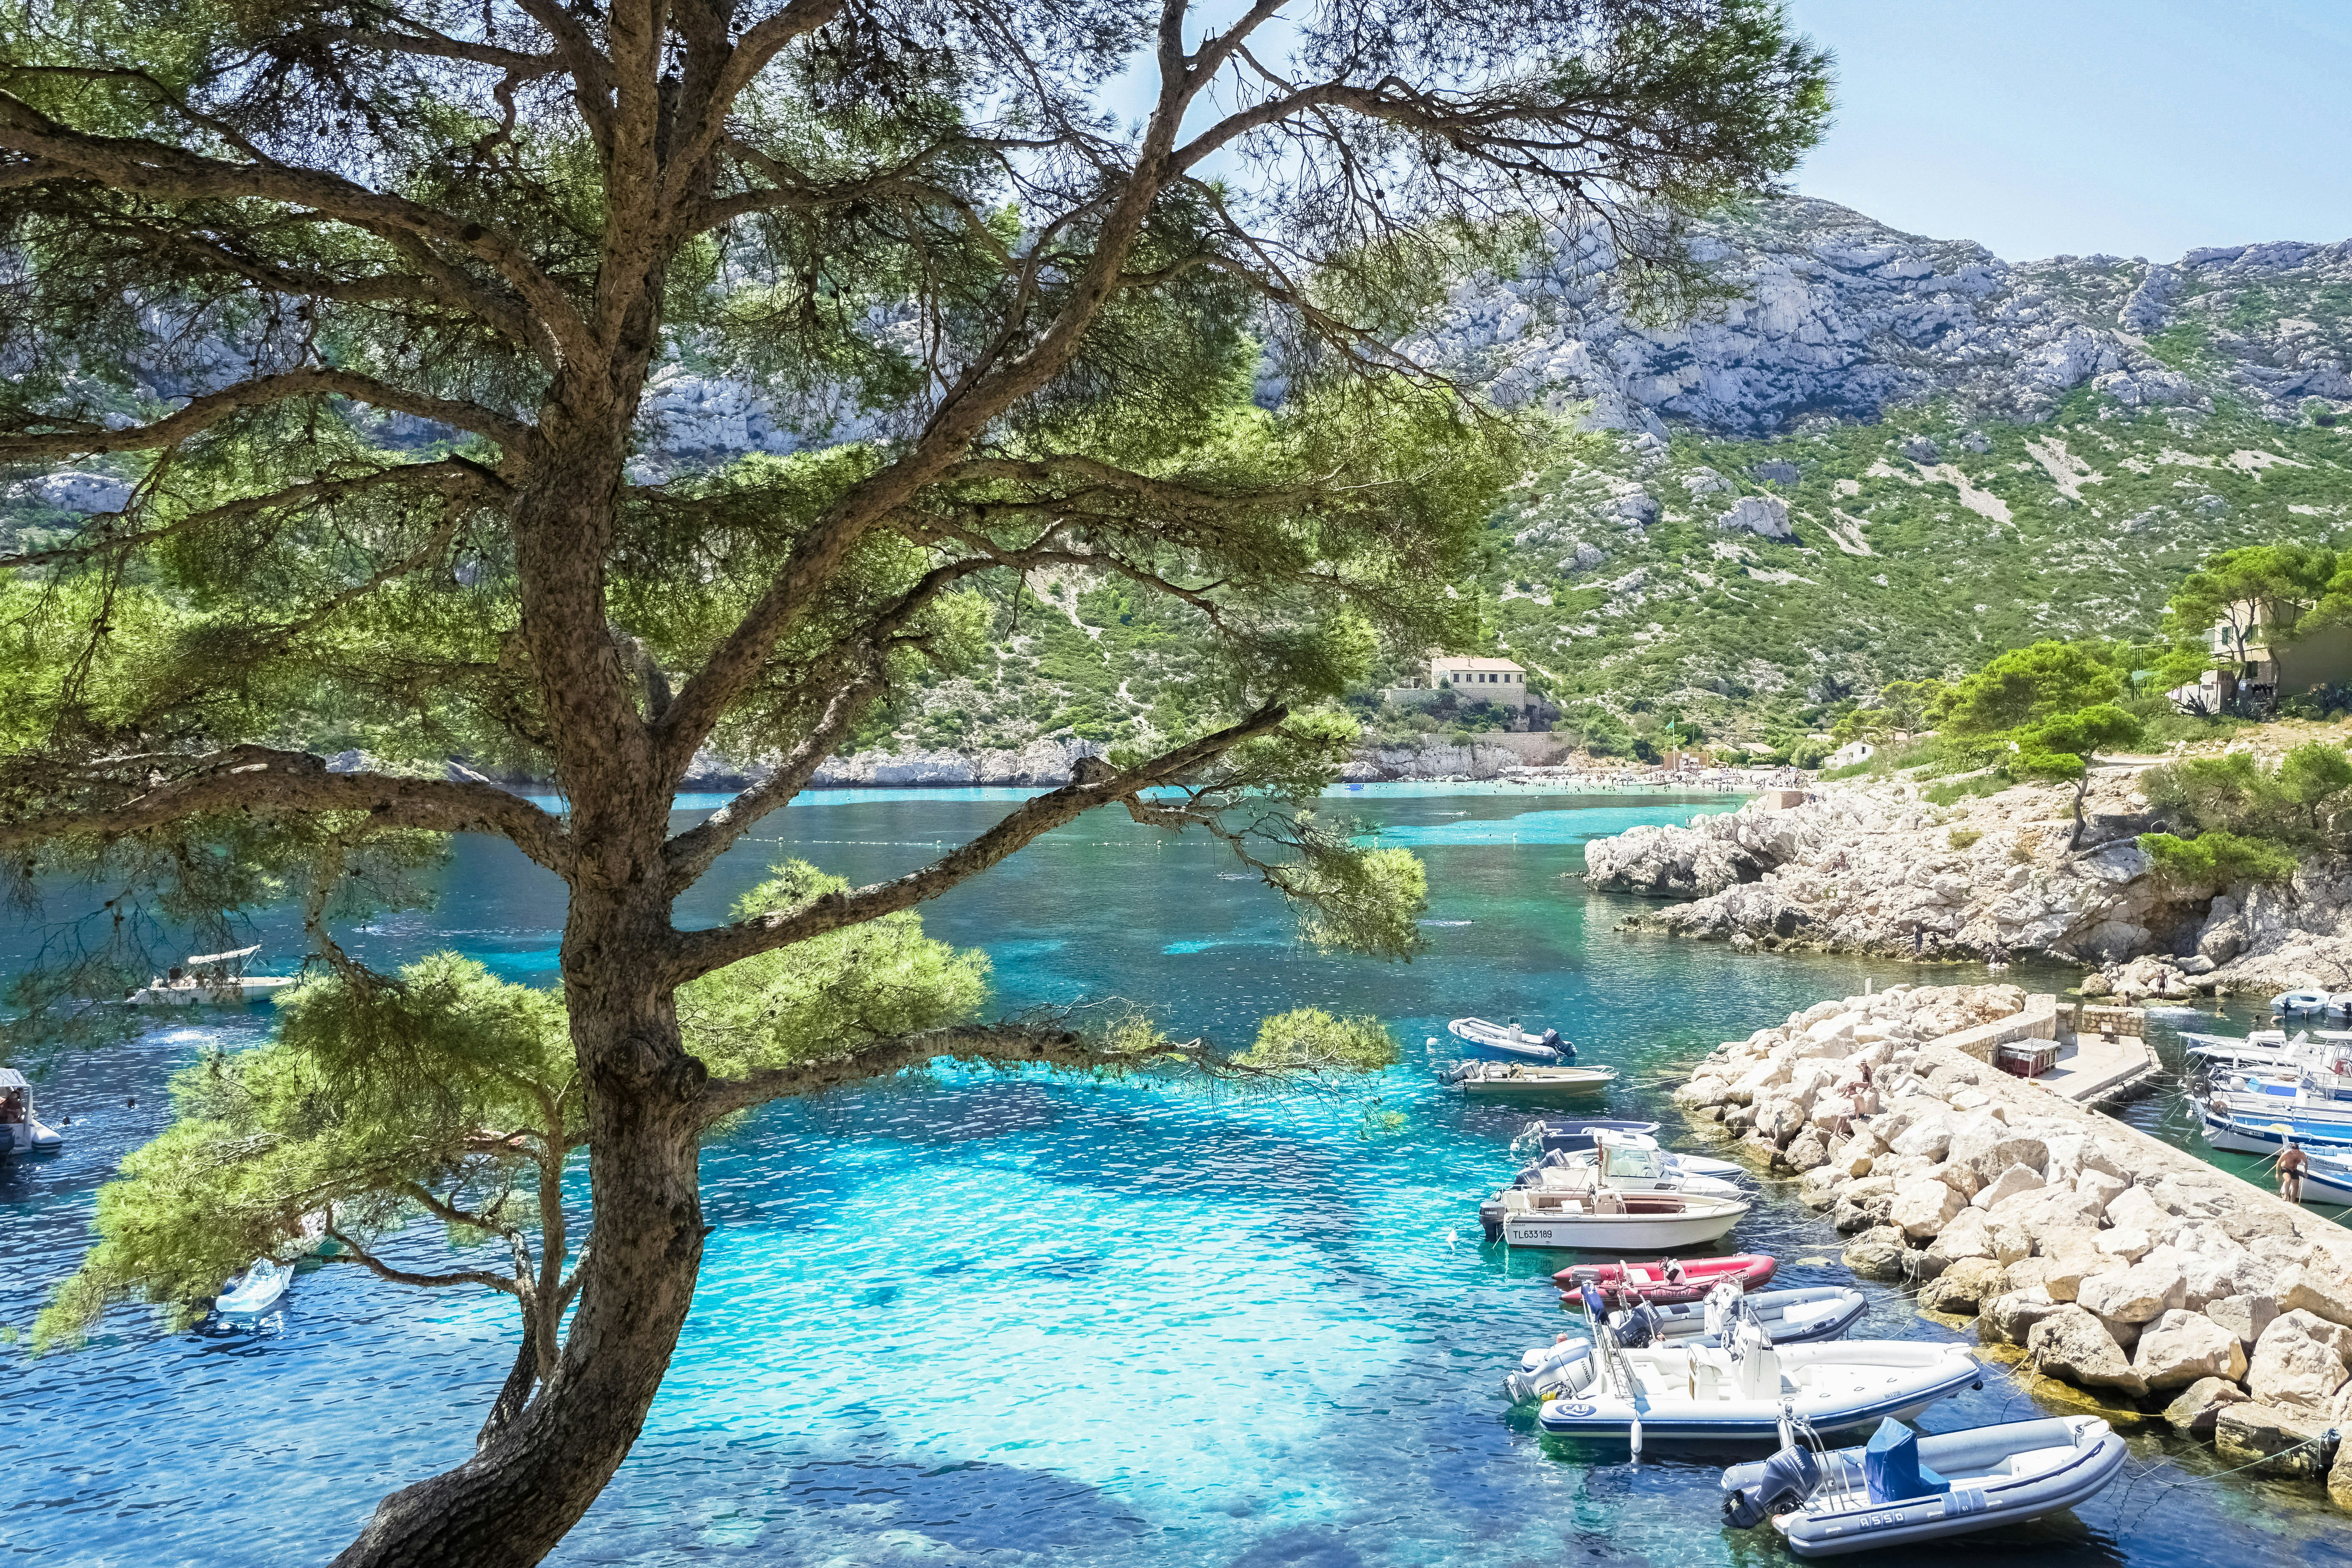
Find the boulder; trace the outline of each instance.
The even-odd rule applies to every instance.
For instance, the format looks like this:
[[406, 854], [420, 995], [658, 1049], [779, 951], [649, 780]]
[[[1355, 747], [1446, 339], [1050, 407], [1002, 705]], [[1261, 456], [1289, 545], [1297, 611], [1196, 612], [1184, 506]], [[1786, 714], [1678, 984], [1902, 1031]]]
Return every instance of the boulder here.
[[[1977, 1152], [1970, 1162], [1988, 1183], [2014, 1168], [2022, 1168], [2037, 1176], [2037, 1185], [2043, 1175], [2048, 1156], [2046, 1143], [2040, 1138], [2004, 1131], [1990, 1146]], [[1948, 1159], [1958, 1159], [1958, 1152], [1948, 1152]]]
[[2234, 1383], [2247, 1372], [2246, 1354], [2233, 1333], [2200, 1314], [2175, 1308], [2166, 1311], [2144, 1329], [2133, 1353], [2133, 1364], [2151, 1391], [2184, 1386], [2203, 1378], [2219, 1377]]
[[2166, 1233], [2164, 1222], [2172, 1216], [2145, 1188], [2134, 1185], [2107, 1201], [2104, 1210], [2105, 1216], [2115, 1228], [2140, 1228], [2153, 1236]]
[[2075, 1175], [2073, 1184], [2077, 1193], [2091, 1199], [2096, 1204], [2098, 1212], [2104, 1215], [2108, 1204], [2132, 1186], [2126, 1179], [2103, 1171], [2084, 1169]]
[[1975, 1313], [1981, 1300], [1997, 1295], [2003, 1284], [2004, 1267], [1990, 1258], [1966, 1258], [1952, 1263], [1921, 1289], [1917, 1303], [1927, 1310], [1963, 1314]]
[[1989, 1211], [2006, 1199], [2042, 1189], [2046, 1184], [2038, 1172], [2022, 1163], [2011, 1163], [1989, 1179], [1975, 1194], [1971, 1201], [1978, 1208]]
[[1981, 1210], [1964, 1209], [1937, 1235], [1923, 1257], [1924, 1271], [1936, 1276], [1955, 1262], [1967, 1258], [1990, 1258], [1995, 1257], [1991, 1227]]
[[2281, 1312], [2302, 1310], [2338, 1325], [2352, 1326], [2352, 1279], [2321, 1260], [2314, 1261], [2284, 1269], [2278, 1277], [2273, 1289]]
[[2092, 1276], [2082, 1279], [2074, 1298], [2083, 1307], [2105, 1319], [2128, 1324], [2145, 1323], [2185, 1303], [2186, 1288], [2183, 1271], [2174, 1264], [2134, 1265], [2116, 1273]]
[[1921, 1157], [1936, 1162], [1941, 1162], [1948, 1146], [1951, 1130], [1949, 1122], [1943, 1118], [1931, 1116], [1919, 1121], [1893, 1140], [1891, 1149], [1894, 1153]]
[[2305, 1410], [2267, 1404], [2257, 1399], [2226, 1405], [2217, 1415], [2213, 1427], [2217, 1453], [2226, 1466], [2242, 1467], [2269, 1461], [2263, 1468], [2272, 1473], [2299, 1478], [2315, 1478], [2323, 1473], [2320, 1443], [2330, 1425], [2326, 1417]]
[[1799, 1133], [1789, 1144], [1781, 1156], [1787, 1165], [1796, 1171], [1809, 1173], [1825, 1164], [1829, 1157], [1826, 1139], [1819, 1129], [1809, 1129]]
[[2352, 1331], [2301, 1310], [2282, 1313], [2263, 1331], [2256, 1343], [2244, 1382], [2256, 1401], [2324, 1415], [2335, 1393], [2348, 1380], [2344, 1349], [2352, 1343]]
[[2125, 1267], [2120, 1260], [2097, 1251], [2090, 1232], [2073, 1232], [2062, 1237], [2053, 1249], [2045, 1249], [2041, 1256], [2045, 1266], [2041, 1281], [2056, 1301], [2070, 1302], [2077, 1299], [2084, 1280], [2120, 1270]]
[[2095, 1245], [2098, 1250], [2110, 1256], [2120, 1258], [2129, 1263], [2137, 1263], [2153, 1248], [2153, 1242], [2145, 1231], [2126, 1228], [2098, 1232]]
[[2038, 1189], [2017, 1193], [1989, 1206], [1987, 1211], [1996, 1222], [2019, 1226], [2038, 1239], [2058, 1231], [2096, 1228], [2099, 1214], [2092, 1201], [2068, 1189], [2045, 1185]]
[[2232, 1332], [2250, 1352], [2278, 1314], [2277, 1302], [2264, 1294], [2239, 1294], [2209, 1301], [2201, 1310], [2208, 1318]]
[[1806, 1172], [1799, 1184], [1801, 1200], [1810, 1208], [1823, 1209], [1831, 1207], [1837, 1202], [1836, 1184], [1842, 1178], [1834, 1166], [1826, 1163]]
[[1862, 1233], [1843, 1249], [1840, 1261], [1859, 1277], [1885, 1281], [1898, 1281], [1908, 1278], [1914, 1255], [1903, 1246], [1901, 1230], [1888, 1224]]
[[2079, 1305], [2063, 1305], [2032, 1326], [2025, 1342], [2028, 1352], [2043, 1371], [2086, 1387], [2119, 1389], [2136, 1397], [2146, 1393], [2145, 1380], [2133, 1367], [2107, 1329], [2090, 1312]]
[[2352, 1456], [2352, 1443], [2339, 1443], [2336, 1458], [2327, 1474], [2327, 1491], [2330, 1501], [2339, 1509], [2352, 1510], [2352, 1461], [2347, 1461], [2347, 1456]]
[[1874, 1159], [1887, 1152], [1885, 1144], [1868, 1131], [1858, 1132], [1832, 1151], [1830, 1164], [1843, 1174], [1859, 1177], [1870, 1175]]
[[2054, 1302], [2041, 1286], [2011, 1289], [1990, 1300], [1979, 1302], [1979, 1336], [1984, 1343], [2024, 1344], [2033, 1326], [2059, 1310], [2065, 1304]]
[[1906, 1237], [1920, 1239], [1934, 1236], [1968, 1205], [1967, 1200], [1939, 1178], [1916, 1177], [1896, 1189], [1889, 1215], [1889, 1224], [1900, 1228]]
[[2219, 1413], [2227, 1405], [2245, 1401], [2248, 1396], [2234, 1382], [2209, 1375], [2193, 1382], [2165, 1408], [2164, 1418], [2177, 1432], [2198, 1439], [2211, 1437]]

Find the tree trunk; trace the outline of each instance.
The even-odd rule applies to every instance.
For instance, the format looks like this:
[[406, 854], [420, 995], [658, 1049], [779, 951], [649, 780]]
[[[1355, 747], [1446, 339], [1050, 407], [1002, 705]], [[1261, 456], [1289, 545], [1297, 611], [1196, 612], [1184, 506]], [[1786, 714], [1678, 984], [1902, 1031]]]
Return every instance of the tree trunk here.
[[[695, 1083], [691, 1059], [679, 1053], [674, 1017], [665, 1042], [639, 1033], [597, 1040], [593, 1055], [618, 1071], [599, 1072], [590, 1110], [594, 1237], [583, 1270], [578, 1310], [553, 1374], [529, 1405], [457, 1468], [399, 1490], [383, 1500], [359, 1538], [334, 1561], [337, 1568], [522, 1568], [539, 1563], [582, 1517], [629, 1452], [662, 1382], [692, 1299], [705, 1234], [698, 1202], [698, 1134], [689, 1106]], [[574, 1036], [604, 1034], [607, 1018], [573, 997]], [[675, 1066], [652, 1073], [626, 1069], [662, 1054], [666, 1044]], [[645, 998], [667, 1014], [667, 998]]]
[[571, 1031], [587, 1096], [593, 1223], [570, 1333], [537, 1395], [461, 1466], [388, 1496], [335, 1568], [526, 1568], [540, 1562], [580, 1520], [629, 1452], [664, 1377], [693, 1297], [705, 1233], [698, 1200], [698, 1127], [694, 1107], [705, 1072], [683, 1048], [671, 993], [652, 976], [673, 933], [663, 856], [673, 781], [660, 775], [604, 615], [603, 555], [611, 532], [626, 420], [562, 445], [514, 509], [528, 646], [554, 733], [576, 854], [561, 959]]
[[2084, 806], [2088, 783], [2088, 766], [2086, 759], [2085, 774], [2078, 783], [2077, 792], [2073, 804], [2074, 827], [2068, 848], [2070, 853], [2078, 849], [2086, 826]]
[[539, 1355], [536, 1332], [527, 1323], [524, 1338], [506, 1381], [477, 1436], [477, 1449], [487, 1447], [525, 1406], [539, 1379]]

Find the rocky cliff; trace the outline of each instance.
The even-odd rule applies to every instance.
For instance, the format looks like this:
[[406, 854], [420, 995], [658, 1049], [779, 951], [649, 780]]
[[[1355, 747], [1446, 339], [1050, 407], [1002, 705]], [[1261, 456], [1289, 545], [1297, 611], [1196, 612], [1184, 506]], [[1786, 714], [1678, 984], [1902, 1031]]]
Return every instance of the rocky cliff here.
[[2072, 848], [2072, 789], [2023, 785], [1941, 806], [1924, 799], [1916, 784], [1824, 784], [1808, 803], [1776, 811], [1749, 806], [1675, 827], [1641, 827], [1587, 845], [1585, 881], [1593, 890], [1688, 900], [1630, 915], [1626, 927], [1764, 950], [1818, 950], [1930, 958], [2036, 953], [2085, 964], [2089, 992], [2178, 999], [2218, 991], [2273, 994], [2290, 989], [2352, 990], [2352, 862], [2333, 856], [2307, 860], [2285, 884], [2180, 889], [2158, 876], [2136, 838], [2159, 826], [2137, 792], [2137, 771], [2113, 767], [2095, 777], [2085, 802], [2086, 827], [2080, 848]]

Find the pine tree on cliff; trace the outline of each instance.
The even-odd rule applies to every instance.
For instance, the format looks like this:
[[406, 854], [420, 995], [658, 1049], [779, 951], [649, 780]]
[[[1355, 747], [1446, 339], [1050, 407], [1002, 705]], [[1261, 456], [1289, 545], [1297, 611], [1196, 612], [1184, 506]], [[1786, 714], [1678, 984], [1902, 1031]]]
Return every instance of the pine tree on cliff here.
[[[1771, 186], [1818, 131], [1827, 62], [1757, 0], [1266, 0], [1203, 17], [1181, 0], [963, 5], [887, 0], [100, 3], [0, 19], [0, 184], [8, 286], [0, 291], [0, 464], [97, 464], [136, 482], [122, 509], [8, 547], [0, 681], [0, 844], [18, 889], [74, 870], [110, 895], [48, 1006], [142, 973], [142, 910], [193, 925], [296, 891], [349, 997], [392, 987], [332, 944], [331, 924], [452, 831], [502, 835], [567, 886], [561, 966], [596, 1226], [551, 1370], [460, 1466], [386, 1498], [342, 1563], [531, 1564], [561, 1541], [625, 1458], [668, 1365], [702, 1257], [696, 1148], [711, 1121], [765, 1099], [921, 1060], [928, 1036], [874, 1040], [839, 1058], [717, 1073], [682, 1040], [679, 992], [734, 964], [913, 909], [1093, 808], [1223, 834], [1337, 942], [1407, 950], [1418, 868], [1320, 837], [1286, 808], [1330, 779], [1349, 731], [1314, 710], [1365, 669], [1380, 634], [1412, 647], [1455, 634], [1443, 584], [1468, 561], [1507, 450], [1446, 388], [1386, 347], [1452, 274], [1507, 261], [1550, 220], [1605, 230], [1628, 291], [1670, 306], [1692, 282], [1671, 210]], [[880, 695], [968, 656], [988, 626], [980, 584], [1045, 567], [1107, 574], [1188, 607], [1216, 668], [1198, 726], [1115, 758], [908, 876], [681, 930], [672, 907], [761, 818], [788, 803]], [[656, 379], [678, 363], [748, 384], [810, 449], [689, 474], [656, 463]], [[698, 751], [714, 742], [776, 759], [768, 778], [696, 826], [673, 829], [670, 800]], [[1116, 1044], [1011, 1027], [961, 1047], [1021, 1062], [1096, 1063]], [[448, 754], [544, 771], [562, 785], [562, 814], [431, 764]], [[330, 721], [377, 763], [341, 773], [302, 750]], [[1132, 127], [1097, 102], [1120, 72], [1147, 84]]]

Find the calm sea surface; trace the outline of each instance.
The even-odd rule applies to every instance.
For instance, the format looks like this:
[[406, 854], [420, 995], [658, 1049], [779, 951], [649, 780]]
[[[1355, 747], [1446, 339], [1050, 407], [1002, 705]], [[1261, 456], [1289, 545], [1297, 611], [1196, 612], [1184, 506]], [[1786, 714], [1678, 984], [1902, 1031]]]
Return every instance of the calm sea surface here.
[[[1769, 1540], [1721, 1528], [1715, 1477], [1726, 1456], [1559, 1447], [1506, 1410], [1497, 1384], [1520, 1351], [1565, 1325], [1544, 1277], [1559, 1259], [1480, 1247], [1475, 1202], [1507, 1178], [1520, 1114], [1465, 1106], [1434, 1082], [1446, 1017], [1466, 1013], [1552, 1024], [1624, 1073], [1606, 1110], [1669, 1121], [1667, 1069], [1818, 999], [1908, 978], [1950, 982], [1981, 972], [1759, 955], [1616, 934], [1626, 901], [1585, 895], [1572, 880], [1589, 838], [1729, 805], [1725, 799], [1548, 795], [1516, 787], [1379, 786], [1337, 802], [1430, 867], [1429, 953], [1407, 966], [1326, 958], [1297, 945], [1283, 910], [1213, 848], [1097, 814], [928, 909], [932, 933], [992, 953], [1000, 1006], [1118, 996], [1154, 1005], [1170, 1028], [1243, 1041], [1263, 1014], [1307, 1004], [1381, 1015], [1408, 1044], [1407, 1065], [1366, 1089], [1264, 1099], [1196, 1089], [939, 1074], [760, 1111], [704, 1152], [709, 1250], [695, 1311], [642, 1442], [554, 1562], [571, 1563], [1304, 1565], [1745, 1564], [1787, 1561]], [[503, 1299], [407, 1293], [337, 1265], [305, 1270], [273, 1334], [163, 1334], [145, 1308], [117, 1309], [89, 1348], [33, 1362], [0, 1347], [0, 1552], [47, 1564], [242, 1567], [323, 1562], [350, 1539], [383, 1492], [458, 1462], [509, 1363], [518, 1331]], [[2211, 1451], [2136, 1435], [2131, 1477], [2073, 1516], [1901, 1554], [1905, 1563], [2352, 1563], [2352, 1531], [2307, 1489], [2215, 1474]], [[268, 1011], [170, 1024], [135, 1044], [59, 1065], [40, 1104], [75, 1119], [66, 1154], [0, 1165], [0, 1324], [25, 1325], [85, 1241], [95, 1186], [162, 1122], [162, 1081], [203, 1044], [260, 1038]], [[787, 853], [862, 882], [910, 868], [995, 820], [1016, 792], [824, 792], [773, 818], [725, 861], [684, 915], [707, 921]], [[379, 965], [454, 947], [519, 980], [551, 981], [561, 910], [555, 880], [497, 842], [460, 841], [436, 905], [355, 939]], [[1780, 1256], [1786, 1284], [1843, 1282], [1835, 1237], [1782, 1184], [1771, 1184], [1732, 1242]], [[2034, 1401], [1992, 1367], [1982, 1390], [1931, 1410], [1930, 1429], [2031, 1415]], [[1942, 1337], [1892, 1291], [1856, 1337]], [[2130, 1119], [2191, 1142], [2169, 1094], [2134, 1106]], [[0, 926], [0, 966], [24, 963], [43, 933]], [[299, 951], [291, 913], [258, 924], [271, 956]], [[405, 1256], [446, 1256], [422, 1228]]]

